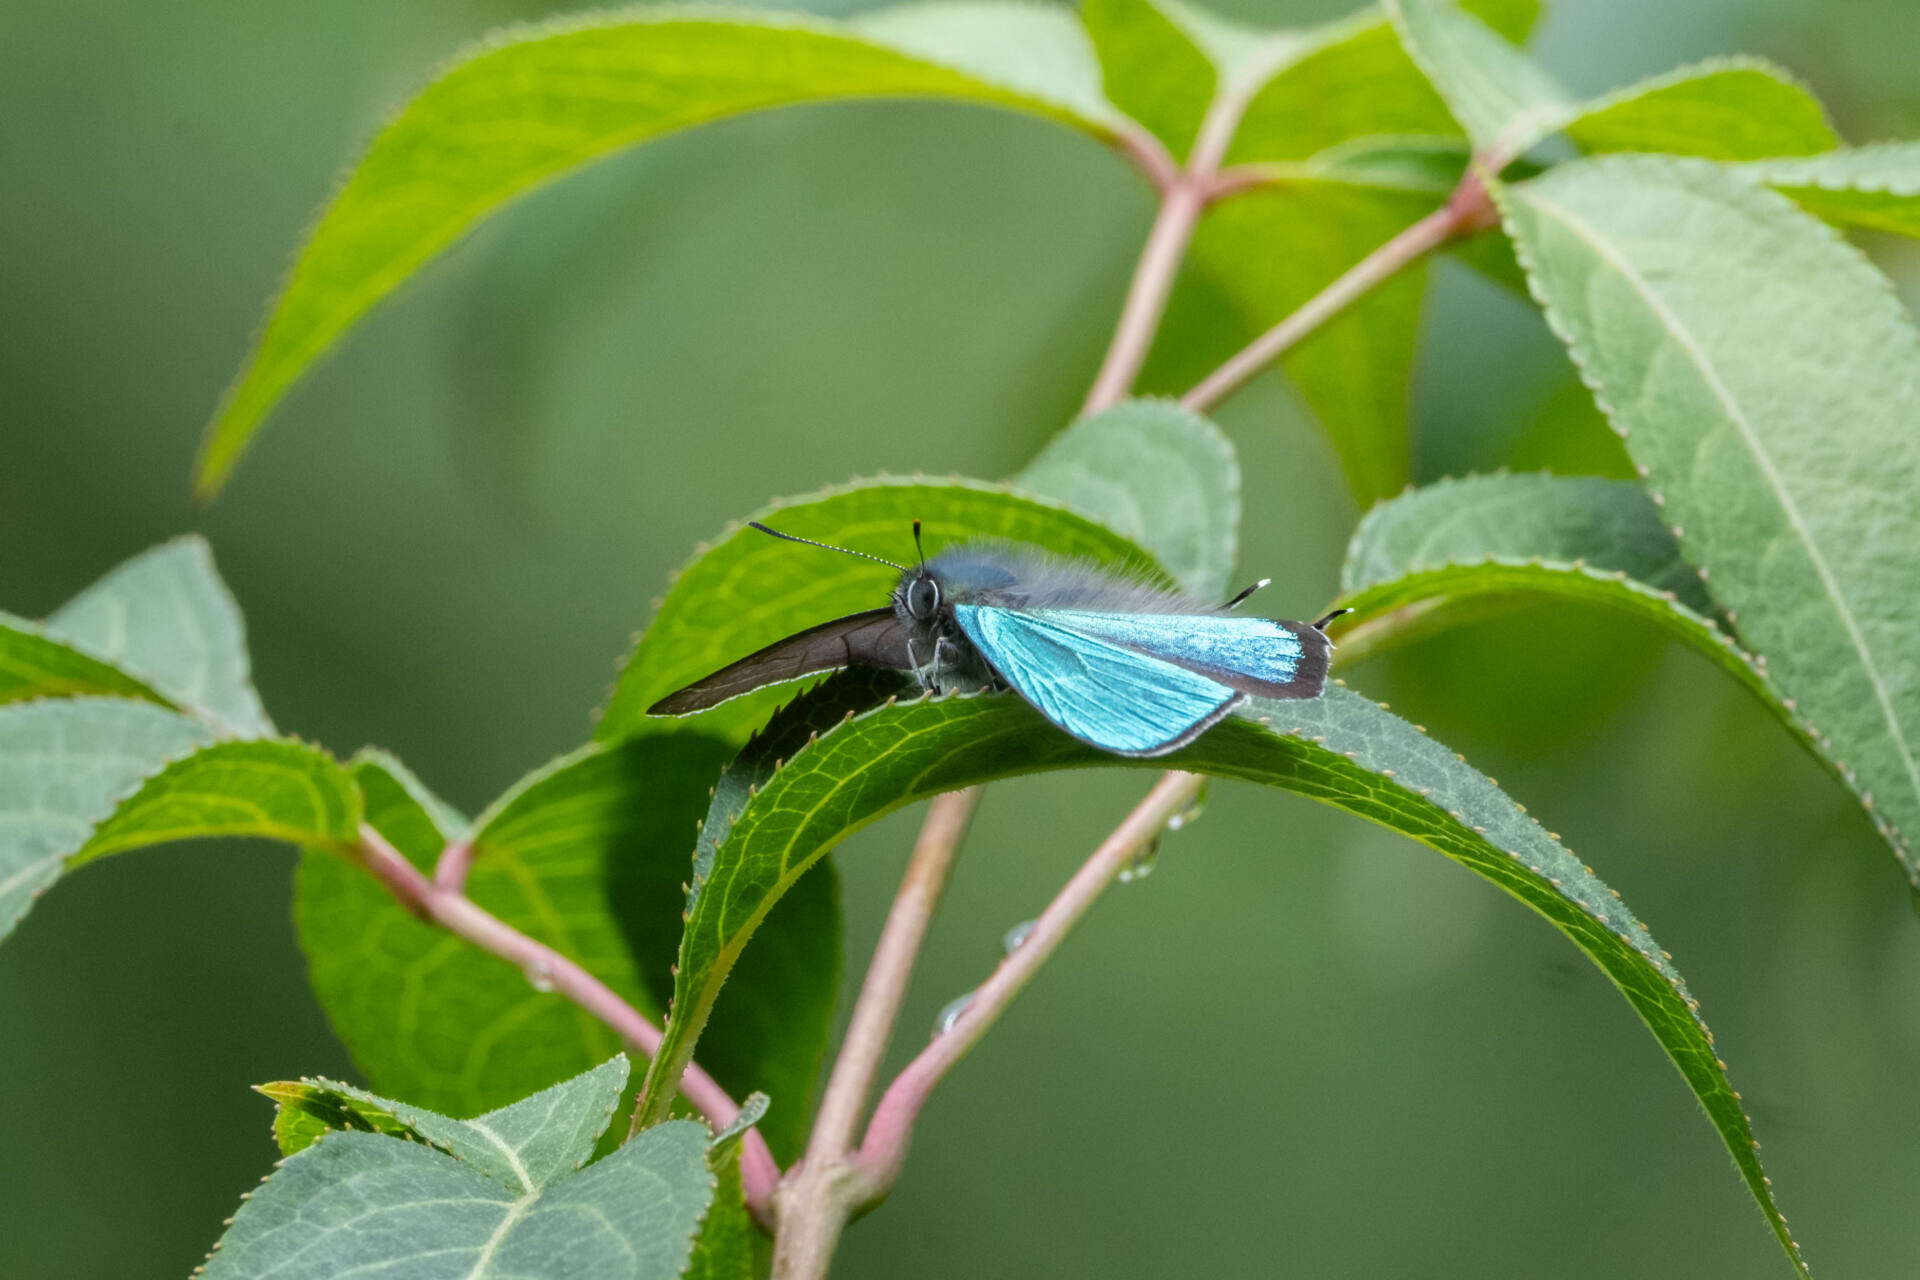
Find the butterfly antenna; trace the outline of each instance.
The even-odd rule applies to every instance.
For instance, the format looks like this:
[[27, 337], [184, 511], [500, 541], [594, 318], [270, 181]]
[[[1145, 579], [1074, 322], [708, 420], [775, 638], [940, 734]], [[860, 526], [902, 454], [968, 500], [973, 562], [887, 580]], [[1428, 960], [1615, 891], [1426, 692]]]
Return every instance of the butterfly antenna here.
[[1243, 602], [1256, 592], [1272, 583], [1270, 578], [1263, 578], [1241, 591], [1222, 606], [1223, 610], [1231, 609]]
[[830, 550], [875, 561], [901, 572], [907, 572], [907, 567], [868, 553], [808, 539], [782, 532], [756, 521], [748, 521], [748, 526], [766, 534], [785, 540]]
[[921, 539], [921, 533], [922, 523], [920, 519], [915, 518], [912, 525], [914, 541], [922, 570], [925, 569], [926, 559]]
[[1323, 632], [1330, 623], [1344, 615], [1354, 612], [1353, 608], [1340, 608], [1330, 612], [1312, 624], [1315, 629]]

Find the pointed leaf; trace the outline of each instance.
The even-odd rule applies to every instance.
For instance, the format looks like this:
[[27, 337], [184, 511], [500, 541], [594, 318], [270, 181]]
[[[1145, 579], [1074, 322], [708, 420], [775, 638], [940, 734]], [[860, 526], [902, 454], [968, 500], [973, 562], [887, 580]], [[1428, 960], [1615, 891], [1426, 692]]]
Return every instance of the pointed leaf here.
[[1783, 199], [1703, 162], [1622, 155], [1570, 164], [1499, 194], [1502, 208], [1548, 318], [1626, 443], [1683, 549], [1782, 695], [1874, 817], [1917, 885], [1920, 872], [1910, 841], [1920, 830], [1920, 678], [1920, 520], [1912, 502], [1920, 482], [1920, 341], [1882, 277], [1836, 234]]
[[739, 1144], [720, 1145], [718, 1138], [708, 1152], [708, 1164], [717, 1179], [713, 1203], [702, 1224], [700, 1233], [682, 1280], [753, 1280], [766, 1272], [767, 1239], [755, 1225], [745, 1204], [739, 1169]]
[[210, 731], [199, 722], [145, 702], [112, 696], [23, 703], [0, 708], [0, 938], [4, 938], [25, 914], [35, 899], [58, 879], [68, 858], [88, 842], [94, 827], [148, 776], [212, 740]]
[[1219, 78], [1213, 61], [1167, 10], [1152, 0], [1084, 0], [1080, 13], [1100, 61], [1106, 97], [1161, 140], [1176, 159], [1185, 159], [1191, 150]]
[[1449, 0], [1385, 0], [1385, 7], [1406, 50], [1445, 101], [1477, 150], [1510, 159], [1559, 127], [1573, 109], [1569, 99], [1545, 71], [1482, 20]]
[[610, 1117], [627, 1072], [623, 1058], [490, 1115], [462, 1122], [344, 1089], [436, 1136], [436, 1147], [364, 1130], [333, 1132], [290, 1156], [241, 1208], [204, 1269], [209, 1280], [269, 1275], [314, 1278], [377, 1273], [472, 1280], [571, 1280], [587, 1276], [612, 1280], [669, 1280], [682, 1274], [698, 1224], [712, 1200], [715, 1180], [705, 1164], [706, 1131], [694, 1122], [674, 1122], [646, 1131], [605, 1159], [576, 1174]]
[[1022, 489], [1053, 498], [1077, 511], [1098, 517], [1104, 525], [1148, 551], [1188, 591], [1201, 600], [1225, 599], [1236, 560], [1240, 505], [1240, 473], [1231, 442], [1214, 423], [1170, 401], [1136, 399], [1075, 423], [1057, 436], [1012, 482]]
[[[898, 574], [869, 560], [794, 545], [733, 524], [677, 578], [629, 662], [595, 733], [603, 741], [685, 725], [739, 740], [793, 692], [789, 688], [763, 690], [678, 722], [647, 716], [646, 709], [660, 698], [747, 654], [814, 624], [885, 605]], [[974, 538], [995, 538], [1044, 546], [1056, 554], [1114, 564], [1139, 563], [1140, 551], [1119, 535], [1056, 504], [975, 482], [934, 483], [882, 479], [779, 503], [755, 516], [778, 530], [902, 562], [913, 556], [912, 520], [923, 519], [927, 552]]]
[[1079, 25], [1067, 13], [1013, 4], [947, 4], [871, 16], [855, 24], [740, 11], [693, 14], [662, 10], [576, 19], [518, 29], [468, 50], [388, 124], [348, 175], [305, 244], [247, 362], [205, 434], [195, 485], [201, 497], [217, 493], [263, 418], [287, 389], [351, 324], [479, 221], [510, 201], [596, 160], [666, 133], [742, 114], [799, 103], [855, 99], [928, 98], [968, 101], [1034, 113], [1110, 138], [1110, 111], [1099, 98], [1097, 68]]
[[[1127, 761], [1090, 749], [1054, 729], [1016, 697], [1000, 695], [922, 699], [859, 714], [851, 710], [873, 690], [836, 681], [801, 700], [729, 769], [728, 778], [764, 778], [750, 793], [722, 782], [703, 835], [703, 861], [683, 939], [673, 1021], [646, 1085], [650, 1113], [688, 1058], [716, 992], [768, 906], [829, 847], [882, 814], [938, 792], [1018, 774], [1065, 767], [1114, 766], [1173, 767], [1287, 788], [1359, 814], [1428, 844], [1523, 901], [1561, 930], [1617, 983], [1698, 1097], [1780, 1240], [1790, 1245], [1760, 1170], [1748, 1124], [1685, 985], [1645, 928], [1592, 872], [1485, 777], [1419, 730], [1358, 695], [1334, 686], [1318, 701], [1254, 703], [1175, 755], [1152, 761]], [[773, 754], [842, 713], [848, 717], [769, 771]]]
[[224, 736], [260, 737], [274, 732], [252, 684], [243, 620], [233, 598], [217, 574], [206, 541], [191, 534], [163, 544], [124, 563], [55, 612], [45, 623], [45, 634], [115, 666], [182, 709], [208, 721]]
[[1757, 58], [1721, 58], [1677, 69], [1586, 103], [1564, 128], [1573, 141], [1588, 153], [1627, 151], [1662, 152], [1731, 161], [1814, 154], [1831, 150], [1840, 143], [1820, 103], [1805, 86], [1775, 65]]
[[1894, 142], [1861, 147], [1803, 159], [1762, 160], [1734, 169], [1735, 174], [1774, 187], [1808, 211], [1838, 225], [1863, 227], [1920, 237], [1920, 142]]

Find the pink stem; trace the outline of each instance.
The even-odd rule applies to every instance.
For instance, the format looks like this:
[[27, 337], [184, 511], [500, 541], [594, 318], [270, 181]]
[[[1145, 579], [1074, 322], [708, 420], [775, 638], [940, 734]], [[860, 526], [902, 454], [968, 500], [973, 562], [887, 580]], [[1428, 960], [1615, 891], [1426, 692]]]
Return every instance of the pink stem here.
[[[548, 986], [614, 1030], [622, 1039], [650, 1059], [659, 1049], [663, 1033], [612, 989], [572, 959], [512, 928], [467, 898], [461, 888], [440, 883], [441, 874], [451, 865], [459, 865], [458, 883], [463, 881], [472, 850], [456, 855], [451, 846], [442, 855], [433, 880], [424, 875], [369, 824], [361, 824], [359, 851], [364, 863], [400, 903], [416, 915], [521, 968], [539, 985]], [[757, 1129], [744, 1134], [741, 1152], [741, 1171], [744, 1197], [758, 1219], [768, 1215], [781, 1172]], [[721, 1086], [696, 1065], [688, 1065], [679, 1087], [716, 1133], [732, 1123], [741, 1111]]]
[[1476, 164], [1468, 172], [1445, 205], [1416, 222], [1358, 262], [1293, 312], [1221, 365], [1181, 398], [1181, 404], [1197, 413], [1206, 413], [1303, 339], [1405, 267], [1457, 237], [1487, 228], [1497, 220]]
[[855, 1161], [861, 1205], [883, 1198], [900, 1174], [916, 1120], [935, 1086], [982, 1037], [1119, 873], [1140, 855], [1171, 819], [1191, 807], [1204, 781], [1199, 775], [1170, 770], [1088, 859], [1044, 911], [1020, 945], [975, 992], [955, 1021], [909, 1064], [884, 1093], [870, 1123]]

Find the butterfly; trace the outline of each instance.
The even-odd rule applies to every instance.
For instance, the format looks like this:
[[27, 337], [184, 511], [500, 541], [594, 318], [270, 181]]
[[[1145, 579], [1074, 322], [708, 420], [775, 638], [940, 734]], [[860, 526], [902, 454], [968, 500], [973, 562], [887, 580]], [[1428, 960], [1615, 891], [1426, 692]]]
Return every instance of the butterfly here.
[[[1156, 757], [1186, 745], [1249, 697], [1312, 699], [1323, 691], [1332, 646], [1323, 629], [1345, 609], [1310, 623], [1240, 616], [1230, 611], [1269, 581], [1264, 578], [1219, 607], [1204, 605], [1186, 594], [1015, 544], [973, 543], [947, 549], [913, 567], [750, 523], [750, 527], [778, 538], [875, 560], [900, 572], [888, 605], [814, 626], [751, 654], [654, 703], [650, 715], [687, 715], [772, 684], [852, 665], [909, 672], [927, 692], [1010, 688], [1066, 734], [1123, 757]], [[919, 550], [920, 521], [912, 527]]]

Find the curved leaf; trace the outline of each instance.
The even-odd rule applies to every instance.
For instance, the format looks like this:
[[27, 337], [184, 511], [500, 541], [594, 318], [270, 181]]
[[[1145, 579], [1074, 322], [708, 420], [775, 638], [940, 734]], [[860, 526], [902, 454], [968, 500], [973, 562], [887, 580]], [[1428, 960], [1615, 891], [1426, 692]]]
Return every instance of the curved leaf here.
[[378, 1272], [486, 1280], [567, 1280], [588, 1275], [626, 1280], [669, 1280], [680, 1275], [714, 1191], [704, 1126], [684, 1121], [659, 1125], [582, 1171], [612, 1113], [628, 1071], [622, 1058], [595, 1071], [472, 1121], [457, 1120], [339, 1086], [336, 1090], [375, 1110], [390, 1112], [434, 1145], [357, 1129], [328, 1133], [290, 1157], [243, 1204], [203, 1270], [210, 1280], [268, 1275], [328, 1277]]
[[213, 743], [171, 763], [147, 779], [106, 818], [68, 864], [73, 867], [109, 854], [178, 840], [236, 836], [265, 838], [345, 852], [355, 849], [361, 813], [360, 795], [344, 769], [323, 750], [290, 739]]
[[1237, 556], [1241, 506], [1239, 469], [1232, 443], [1214, 423], [1170, 401], [1136, 399], [1076, 422], [1054, 438], [1012, 482], [1020, 488], [1058, 500], [1078, 512], [1098, 517], [1104, 525], [1148, 551], [1189, 593], [1202, 600], [1226, 599]]
[[1098, 97], [1098, 73], [1084, 35], [1071, 15], [1034, 6], [979, 3], [938, 5], [872, 16], [856, 24], [738, 11], [697, 14], [650, 10], [521, 28], [467, 51], [388, 123], [348, 175], [302, 248], [252, 352], [206, 432], [196, 471], [196, 492], [205, 499], [219, 490], [261, 421], [289, 386], [355, 321], [478, 221], [520, 195], [614, 152], [676, 130], [756, 111], [799, 103], [878, 98], [937, 98], [976, 102], [1034, 113], [1110, 138], [1112, 113]]
[[1663, 152], [1729, 161], [1817, 154], [1840, 144], [1821, 104], [1803, 84], [1773, 64], [1755, 57], [1717, 58], [1671, 71], [1584, 104], [1564, 128], [1571, 139], [1587, 153], [1626, 151]]
[[1599, 572], [1622, 572], [1646, 589], [1669, 594], [1696, 614], [1711, 614], [1715, 606], [1646, 493], [1633, 483], [1582, 476], [1498, 474], [1440, 481], [1376, 506], [1361, 522], [1350, 542], [1342, 572], [1342, 594], [1359, 597], [1417, 573], [1485, 563], [1583, 562]]
[[68, 858], [88, 842], [95, 826], [150, 775], [211, 741], [211, 733], [202, 723], [146, 702], [114, 697], [84, 697], [0, 706], [0, 938], [4, 938], [27, 912], [33, 901], [59, 878]]
[[927, 699], [855, 713], [874, 688], [855, 681], [837, 681], [802, 699], [731, 767], [703, 832], [701, 876], [695, 882], [681, 952], [673, 1019], [647, 1082], [647, 1110], [656, 1116], [693, 1047], [714, 997], [769, 905], [830, 846], [884, 813], [942, 791], [1038, 770], [1135, 764], [1178, 768], [1283, 787], [1364, 816], [1428, 844], [1516, 897], [1555, 924], [1603, 970], [1639, 1012], [1707, 1112], [1780, 1240], [1793, 1249], [1760, 1170], [1748, 1120], [1726, 1078], [1696, 1004], [1669, 960], [1613, 891], [1491, 782], [1423, 732], [1358, 695], [1335, 686], [1320, 700], [1283, 703], [1256, 702], [1180, 752], [1157, 761], [1129, 762], [1089, 749], [1051, 728], [1017, 698], [997, 695]]
[[272, 735], [273, 728], [252, 684], [244, 624], [237, 604], [216, 571], [207, 542], [194, 534], [161, 544], [126, 561], [57, 610], [44, 624], [44, 634], [116, 667], [184, 711], [208, 721], [222, 736], [254, 738]]
[[1912, 501], [1920, 482], [1920, 340], [1881, 276], [1833, 232], [1773, 192], [1756, 188], [1709, 163], [1644, 156], [1577, 161], [1497, 194], [1539, 301], [1631, 453], [1688, 558], [1825, 754], [1867, 807], [1917, 886], [1920, 868], [1910, 843], [1920, 824], [1920, 516]]
[[1586, 477], [1500, 475], [1440, 482], [1376, 507], [1358, 527], [1343, 568], [1341, 605], [1355, 610], [1339, 631], [1337, 657], [1351, 663], [1383, 648], [1468, 620], [1545, 597], [1619, 610], [1645, 620], [1704, 655], [1756, 695], [1803, 744], [1812, 740], [1760, 666], [1731, 639], [1707, 591], [1643, 490], [1633, 483]]
[[[646, 708], [665, 695], [744, 655], [813, 624], [886, 604], [896, 573], [864, 559], [793, 545], [735, 523], [678, 576], [628, 664], [595, 733], [603, 742], [671, 727], [677, 722], [646, 716]], [[999, 487], [959, 480], [942, 483], [882, 479], [775, 504], [756, 517], [783, 531], [903, 562], [913, 555], [912, 520], [924, 519], [927, 551], [972, 538], [996, 538], [1043, 546], [1054, 554], [1143, 567], [1138, 549], [1117, 534], [1060, 506]], [[680, 722], [739, 740], [791, 691], [761, 690]]]
[[1734, 173], [1773, 187], [1808, 211], [1836, 224], [1866, 227], [1909, 236], [1920, 236], [1920, 142], [1891, 142], [1838, 151], [1810, 158], [1765, 160], [1739, 166]]

